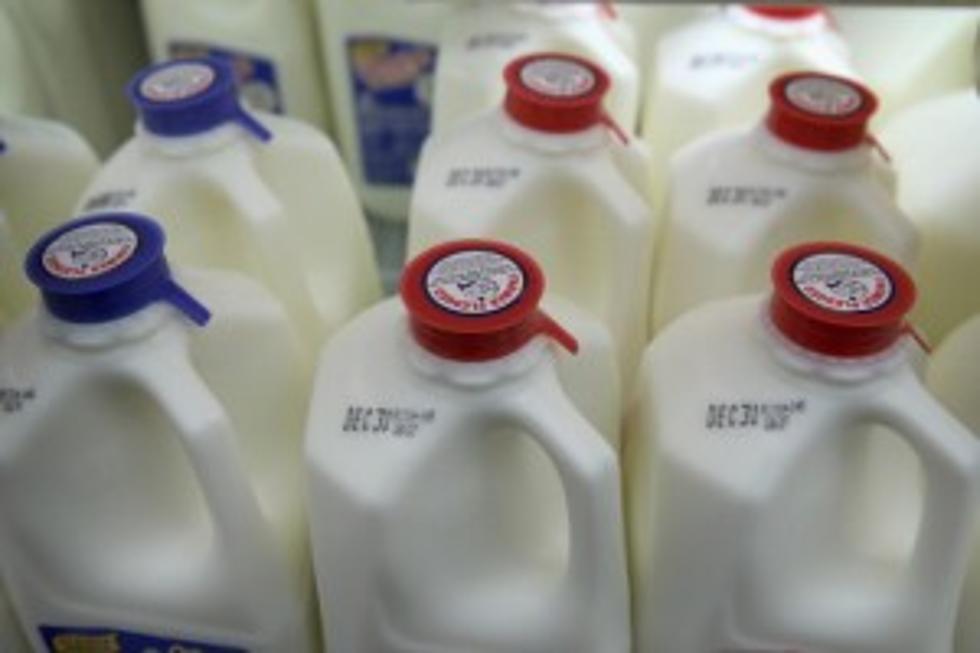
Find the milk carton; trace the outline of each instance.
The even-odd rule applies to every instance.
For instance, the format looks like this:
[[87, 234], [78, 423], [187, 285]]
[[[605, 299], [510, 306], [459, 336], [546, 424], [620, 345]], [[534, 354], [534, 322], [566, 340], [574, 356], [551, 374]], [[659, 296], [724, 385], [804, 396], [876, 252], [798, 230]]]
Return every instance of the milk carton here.
[[[957, 605], [970, 551], [980, 496], [980, 443], [921, 385], [905, 317], [914, 300], [914, 285], [899, 265], [879, 254], [853, 245], [829, 242], [802, 245], [783, 252], [772, 268], [772, 297], [752, 296], [711, 303], [678, 319], [653, 342], [645, 357], [626, 447], [638, 652], [815, 651], [825, 653], [949, 653]], [[887, 430], [887, 442], [917, 461], [918, 474], [897, 478], [916, 498], [909, 506], [877, 492], [869, 472], [887, 448], [872, 446], [880, 428]], [[906, 547], [895, 547], [880, 535], [890, 513], [919, 510]]]
[[164, 234], [153, 220], [130, 214], [108, 213], [69, 223], [42, 238], [28, 256], [27, 273], [41, 291], [44, 306], [11, 328], [0, 343], [0, 384], [4, 396], [0, 428], [0, 570], [33, 650], [199, 651], [203, 653], [313, 651], [312, 592], [298, 468], [308, 373], [307, 360], [281, 306], [260, 286], [236, 273], [212, 271], [172, 276], [163, 253]]
[[317, 0], [323, 53], [333, 104], [333, 116], [338, 140], [363, 203], [370, 216], [405, 223], [419, 152], [430, 131], [433, 87], [438, 54], [439, 31], [451, 8], [448, 3], [401, 0]]
[[461, 237], [493, 237], [513, 242], [527, 249], [545, 269], [553, 291], [593, 314], [608, 327], [618, 347], [624, 380], [630, 380], [644, 342], [650, 280], [642, 276], [651, 270], [655, 228], [648, 185], [649, 158], [645, 149], [618, 129], [603, 111], [601, 101], [610, 83], [607, 75], [593, 63], [568, 55], [541, 53], [516, 59], [505, 70], [508, 91], [502, 107], [489, 111], [433, 137], [424, 150], [414, 195], [409, 228], [409, 252], [418, 252], [432, 244]]
[[[977, 314], [953, 331], [932, 356], [928, 372], [929, 387], [936, 395], [976, 436], [980, 436], [980, 368], [977, 364], [980, 353], [980, 314]], [[961, 603], [957, 630], [955, 652], [967, 653], [980, 649], [980, 626], [976, 618], [980, 605], [980, 540], [975, 540], [972, 564]]]
[[877, 104], [873, 93], [853, 81], [820, 73], [805, 72], [783, 75], [772, 82], [769, 91], [771, 106], [762, 123], [749, 128], [719, 132], [701, 139], [679, 151], [672, 162], [664, 248], [656, 282], [654, 324], [658, 329], [680, 314], [708, 300], [765, 289], [770, 261], [784, 247], [809, 240], [840, 239], [872, 245], [908, 265], [913, 261], [917, 243], [915, 229], [893, 201], [894, 176], [866, 127]]
[[980, 21], [980, 9], [966, 7], [969, 3], [961, 7], [868, 7], [840, 6], [833, 9], [836, 23], [852, 54], [855, 67], [882, 98], [882, 119], [890, 117], [894, 112], [933, 96], [947, 94], [973, 85], [975, 70], [973, 50]]
[[284, 113], [326, 129], [329, 125], [327, 103], [317, 47], [312, 0], [263, 0], [244, 2], [231, 0], [142, 0], [142, 9], [153, 57], [157, 61], [179, 58], [214, 57], [228, 60], [234, 69], [241, 93], [253, 108], [276, 113]]
[[140, 210], [160, 218], [172, 236], [172, 258], [187, 265], [239, 269], [265, 284], [284, 304], [292, 320], [313, 346], [379, 295], [379, 285], [368, 232], [359, 204], [334, 147], [320, 131], [299, 121], [251, 110], [238, 102], [232, 70], [221, 60], [199, 59], [159, 64], [138, 73], [128, 89], [142, 116], [135, 135], [103, 167], [79, 204], [82, 211]]
[[79, 197], [98, 167], [98, 161], [90, 146], [70, 128], [50, 121], [0, 113], [0, 325], [12, 318], [33, 302], [34, 295], [23, 277], [20, 264], [28, 249], [41, 234], [67, 219]]
[[655, 63], [648, 80], [642, 130], [645, 138], [657, 156], [666, 159], [681, 146], [702, 135], [720, 128], [737, 126], [754, 120], [765, 108], [765, 88], [774, 76], [795, 70], [816, 70], [852, 76], [846, 45], [836, 32], [827, 11], [817, 6], [731, 5], [711, 13], [663, 37], [658, 46]]
[[400, 287], [405, 310], [385, 303], [363, 314], [329, 343], [321, 359], [307, 431], [307, 458], [314, 557], [330, 651], [536, 651], [562, 653], [629, 652], [629, 614], [617, 456], [613, 448], [565, 394], [556, 369], [557, 348], [576, 351], [576, 338], [537, 307], [545, 285], [541, 269], [524, 253], [499, 241], [467, 240], [434, 247], [409, 263]]
[[502, 71], [513, 58], [535, 52], [554, 51], [581, 56], [601, 66], [610, 77], [611, 83], [606, 105], [611, 116], [626, 130], [632, 133], [636, 126], [639, 103], [639, 77], [635, 36], [630, 25], [620, 18], [611, 4], [592, 3], [578, 4], [540, 2], [520, 4], [481, 0], [474, 0], [457, 7], [444, 23], [436, 78], [433, 129], [438, 132], [453, 124], [498, 105], [506, 93]]
[[898, 176], [898, 201], [922, 233], [922, 253], [919, 265], [919, 282], [925, 291], [917, 316], [923, 328], [932, 339], [941, 340], [959, 323], [980, 310], [980, 295], [962, 292], [963, 281], [980, 279], [980, 187], [977, 182], [980, 171], [980, 98], [974, 88], [964, 90], [911, 107], [888, 122], [881, 136], [892, 154]]

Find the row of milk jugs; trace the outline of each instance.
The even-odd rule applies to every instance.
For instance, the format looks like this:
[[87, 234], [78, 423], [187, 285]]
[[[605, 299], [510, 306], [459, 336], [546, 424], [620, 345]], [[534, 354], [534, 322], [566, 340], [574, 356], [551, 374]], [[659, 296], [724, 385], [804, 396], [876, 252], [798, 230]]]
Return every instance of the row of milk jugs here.
[[[227, 67], [210, 59], [163, 65], [142, 72], [129, 89], [142, 114], [137, 135], [100, 172], [80, 205], [90, 216], [41, 236], [27, 257], [27, 275], [41, 291], [43, 306], [8, 327], [1, 340], [0, 553], [4, 583], [23, 631], [37, 650], [113, 650], [292, 651], [313, 648], [307, 514], [327, 645], [338, 651], [533, 650], [628, 651], [630, 643], [625, 524], [628, 520], [638, 650], [948, 651], [957, 610], [970, 615], [972, 593], [958, 601], [970, 555], [978, 476], [974, 437], [925, 393], [907, 319], [915, 289], [900, 264], [913, 260], [913, 230], [890, 200], [892, 178], [866, 128], [875, 98], [857, 82], [821, 73], [793, 73], [772, 81], [768, 115], [753, 129], [713, 135], [675, 157], [667, 219], [657, 246], [643, 152], [602, 109], [608, 78], [598, 66], [577, 57], [540, 53], [510, 63], [504, 105], [431, 142], [421, 163], [411, 226], [414, 259], [402, 279], [403, 308], [393, 299], [338, 327], [377, 298], [377, 282], [362, 220], [331, 145], [309, 127], [242, 107]], [[955, 406], [976, 410], [967, 356], [955, 352], [931, 363], [935, 383]], [[148, 213], [166, 225], [180, 267], [175, 281], [164, 257], [161, 227], [134, 212]], [[832, 238], [865, 241], [887, 254], [828, 240], [778, 253], [792, 243]], [[641, 360], [650, 312], [664, 329]], [[950, 342], [975, 356], [977, 336], [965, 331]], [[311, 398], [312, 353], [334, 332], [320, 360]], [[764, 289], [773, 287], [767, 299], [710, 300]], [[9, 218], [4, 228], [16, 236], [37, 226]], [[25, 190], [48, 165], [22, 168]], [[537, 310], [545, 281], [551, 279], [548, 314]], [[630, 514], [625, 521], [619, 490], [623, 467]], [[621, 443], [618, 420], [629, 402], [627, 437]], [[959, 635], [970, 651], [970, 619]]]

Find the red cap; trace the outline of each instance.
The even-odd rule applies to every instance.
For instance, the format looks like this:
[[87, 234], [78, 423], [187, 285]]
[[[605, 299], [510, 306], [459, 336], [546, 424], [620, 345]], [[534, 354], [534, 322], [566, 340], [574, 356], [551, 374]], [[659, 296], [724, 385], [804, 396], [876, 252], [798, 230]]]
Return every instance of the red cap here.
[[772, 269], [773, 294], [770, 305], [771, 320], [778, 330], [791, 341], [806, 349], [836, 357], [859, 357], [871, 355], [886, 349], [910, 330], [904, 318], [915, 303], [916, 293], [914, 282], [899, 264], [873, 250], [841, 242], [818, 242], [800, 245], [784, 251], [776, 260]]
[[574, 354], [579, 346], [574, 337], [538, 308], [545, 286], [544, 276], [539, 266], [530, 256], [512, 245], [492, 240], [471, 239], [453, 241], [430, 248], [413, 259], [406, 267], [401, 280], [400, 293], [409, 314], [411, 334], [423, 348], [443, 358], [469, 362], [492, 360], [515, 352], [537, 335], [548, 335]]
[[751, 12], [771, 19], [792, 21], [793, 20], [804, 20], [818, 15], [825, 14], [825, 10], [822, 6], [816, 5], [766, 5], [755, 4], [751, 5], [744, 5], [744, 8]]
[[528, 55], [514, 60], [504, 69], [504, 77], [507, 88], [504, 104], [505, 111], [518, 123], [534, 130], [558, 133], [576, 132], [606, 122], [602, 101], [610, 85], [609, 76], [603, 69], [586, 59], [561, 53], [548, 52]]
[[852, 148], [870, 140], [867, 131], [868, 123], [878, 104], [876, 96], [863, 85], [847, 78], [816, 72], [798, 72], [779, 76], [768, 86], [771, 104], [766, 123], [770, 131], [780, 139], [802, 148], [825, 151], [838, 151]]

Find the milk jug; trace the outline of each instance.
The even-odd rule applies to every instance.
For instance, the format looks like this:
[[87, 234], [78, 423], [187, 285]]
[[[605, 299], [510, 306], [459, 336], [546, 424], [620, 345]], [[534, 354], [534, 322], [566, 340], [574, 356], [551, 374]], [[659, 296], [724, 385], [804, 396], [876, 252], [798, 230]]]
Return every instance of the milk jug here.
[[817, 70], [851, 76], [847, 47], [836, 31], [827, 12], [818, 6], [730, 5], [666, 35], [659, 44], [655, 62], [649, 76], [642, 132], [657, 156], [667, 158], [681, 146], [701, 135], [723, 127], [734, 127], [751, 121], [765, 109], [765, 88], [774, 76], [796, 70]]
[[448, 3], [407, 0], [317, 0], [323, 52], [333, 106], [333, 116], [338, 140], [363, 203], [370, 216], [405, 223], [419, 152], [430, 131], [434, 77], [437, 62], [439, 31], [451, 8]]
[[228, 60], [235, 71], [241, 94], [253, 108], [276, 113], [285, 113], [325, 129], [328, 125], [328, 107], [317, 47], [312, 0], [254, 0], [247, 2], [235, 0], [142, 0], [142, 10], [153, 58], [157, 61], [179, 58], [214, 57]]
[[[980, 312], [956, 329], [942, 344], [932, 357], [928, 372], [929, 389], [980, 439], [980, 364]], [[960, 653], [969, 653], [980, 649], [980, 623], [976, 620], [980, 609], [980, 538], [974, 542], [972, 563], [960, 608], [957, 630], [955, 652]]]
[[90, 146], [70, 128], [50, 121], [0, 113], [0, 325], [20, 312], [33, 301], [33, 296], [19, 266], [28, 249], [41, 234], [65, 220], [98, 167], [98, 161]]
[[912, 263], [917, 243], [915, 229], [893, 201], [894, 176], [867, 130], [867, 123], [877, 104], [874, 95], [864, 87], [846, 79], [819, 73], [805, 72], [782, 75], [769, 85], [770, 109], [761, 124], [737, 130], [722, 131], [699, 140], [678, 152], [670, 166], [670, 187], [661, 266], [658, 271], [653, 324], [658, 329], [683, 312], [708, 300], [765, 289], [770, 261], [785, 246], [813, 239], [842, 239], [872, 245], [907, 264]]
[[[3, 72], [1, 98], [11, 94], [21, 99], [6, 105], [0, 98], [0, 111], [49, 117], [68, 124], [77, 130], [104, 155], [125, 139], [132, 124], [132, 111], [119, 89], [133, 73], [147, 62], [137, 3], [130, 0], [4, 0], [0, 9], [0, 68]], [[17, 52], [8, 60], [10, 49]], [[10, 26], [4, 27], [4, 15]]]
[[[837, 241], [801, 245], [784, 252], [773, 265], [771, 298], [752, 296], [713, 302], [683, 316], [653, 341], [645, 356], [626, 449], [638, 652], [808, 651], [838, 653], [950, 653], [957, 603], [967, 565], [980, 495], [980, 443], [924, 389], [913, 361], [915, 347], [904, 319], [914, 300], [915, 288], [899, 264], [870, 250]], [[891, 496], [867, 502], [872, 428], [885, 427], [889, 441], [916, 459], [922, 476], [901, 479], [916, 490], [921, 515], [903, 552], [874, 546], [880, 519], [896, 509]]]
[[188, 265], [239, 269], [264, 283], [282, 302], [307, 341], [316, 346], [327, 335], [379, 295], [379, 285], [367, 228], [356, 197], [335, 149], [322, 133], [300, 121], [251, 110], [239, 103], [229, 65], [213, 58], [164, 63], [139, 72], [128, 89], [141, 117], [135, 136], [110, 158], [86, 192], [80, 206], [82, 211], [129, 210], [143, 211], [161, 219], [172, 236], [172, 258]]
[[526, 248], [544, 268], [553, 290], [594, 315], [608, 327], [619, 350], [623, 380], [630, 380], [645, 342], [650, 270], [652, 263], [654, 228], [648, 185], [649, 158], [644, 147], [624, 134], [604, 112], [601, 102], [610, 82], [608, 76], [595, 64], [570, 55], [540, 53], [516, 59], [504, 71], [508, 89], [502, 108], [493, 109], [433, 137], [424, 150], [412, 203], [409, 236], [409, 252], [417, 252], [434, 243], [468, 236], [501, 238]]
[[154, 221], [133, 214], [107, 213], [69, 223], [42, 238], [29, 253], [26, 270], [41, 292], [44, 306], [5, 333], [0, 352], [0, 523], [0, 569], [21, 623], [35, 651], [199, 651], [203, 653], [314, 651], [311, 609], [312, 589], [298, 470], [308, 374], [307, 360], [281, 306], [261, 286], [234, 272], [208, 271], [172, 277], [163, 253], [164, 234]]
[[882, 119], [890, 117], [893, 112], [932, 96], [943, 95], [972, 85], [974, 78], [974, 43], [980, 22], [980, 9], [966, 7], [969, 3], [963, 3], [964, 7], [858, 7], [842, 5], [834, 8], [834, 16], [840, 31], [851, 51], [855, 67], [879, 95], [882, 101]]
[[20, 631], [20, 629], [15, 616], [3, 589], [2, 585], [0, 585], [0, 649], [6, 653], [29, 653], [30, 650]]
[[468, 240], [435, 246], [410, 262], [400, 284], [405, 311], [383, 304], [365, 313], [331, 341], [322, 355], [314, 390], [306, 443], [314, 556], [329, 650], [392, 653], [443, 651], [528, 651], [562, 653], [626, 653], [630, 650], [629, 613], [617, 453], [564, 392], [556, 370], [557, 345], [574, 353], [576, 338], [537, 307], [545, 284], [540, 268], [523, 252], [498, 241]]
[[936, 341], [941, 340], [959, 323], [980, 310], [980, 295], [961, 292], [964, 281], [980, 279], [980, 187], [977, 182], [980, 177], [980, 97], [975, 89], [964, 89], [959, 92], [916, 105], [901, 113], [888, 123], [881, 136], [892, 154], [898, 176], [898, 201], [922, 233], [922, 248], [918, 279], [925, 292], [917, 317], [927, 334]]
[[567, 4], [542, 2], [522, 4], [502, 3], [492, 0], [472, 0], [457, 7], [444, 23], [439, 52], [440, 56], [436, 74], [433, 130], [439, 132], [451, 125], [499, 104], [505, 93], [502, 71], [509, 62], [518, 56], [540, 51], [557, 51], [580, 56], [592, 61], [604, 69], [610, 77], [611, 83], [606, 106], [617, 123], [631, 133], [635, 130], [639, 105], [639, 76], [636, 58], [635, 36], [630, 25], [620, 18], [610, 3]]

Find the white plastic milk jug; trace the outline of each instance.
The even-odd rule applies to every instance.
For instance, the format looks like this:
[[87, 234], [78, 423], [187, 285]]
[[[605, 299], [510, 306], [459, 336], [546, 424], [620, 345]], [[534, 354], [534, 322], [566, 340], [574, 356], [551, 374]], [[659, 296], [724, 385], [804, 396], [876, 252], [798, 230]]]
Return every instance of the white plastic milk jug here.
[[107, 213], [71, 222], [42, 238], [28, 256], [27, 273], [41, 291], [44, 307], [4, 333], [0, 351], [0, 523], [0, 571], [24, 630], [36, 651], [195, 651], [203, 653], [314, 652], [311, 578], [301, 494], [301, 440], [310, 366], [280, 304], [259, 285], [236, 273], [212, 271], [181, 275], [181, 285], [172, 277], [163, 253], [164, 234], [155, 221], [133, 214]]
[[438, 55], [438, 39], [443, 22], [451, 10], [449, 3], [408, 0], [317, 0], [321, 30], [321, 39], [333, 106], [333, 118], [338, 140], [366, 210], [373, 217], [402, 222], [406, 219], [419, 152], [430, 131], [434, 78]]
[[323, 128], [328, 128], [328, 108], [317, 43], [313, 0], [142, 0], [142, 10], [153, 58], [157, 61], [179, 58], [214, 57], [228, 60], [234, 69], [241, 94], [254, 109], [287, 114]]
[[[893, 260], [858, 246], [830, 242], [805, 244], [785, 251], [772, 267], [772, 298], [746, 297], [711, 303], [678, 319], [655, 340], [646, 353], [627, 448], [636, 622], [640, 653], [681, 652], [950, 653], [957, 604], [967, 566], [980, 496], [980, 443], [929, 394], [918, 377], [914, 342], [904, 318], [915, 299], [911, 278]], [[886, 428], [889, 441], [918, 461], [919, 474], [900, 479], [916, 493], [921, 517], [909, 526], [910, 544], [904, 552], [880, 543], [881, 520], [896, 509], [893, 496], [875, 497], [868, 471], [881, 448], [870, 447], [875, 428]]]
[[545, 280], [531, 257], [501, 242], [472, 240], [436, 246], [410, 262], [400, 289], [407, 314], [383, 304], [363, 314], [329, 343], [320, 361], [307, 435], [313, 549], [329, 650], [338, 652], [407, 653], [465, 651], [532, 651], [544, 653], [625, 653], [630, 650], [629, 611], [617, 453], [564, 392], [556, 370], [556, 343], [574, 352], [577, 340], [537, 307]]
[[731, 5], [708, 14], [692, 23], [666, 35], [659, 43], [655, 62], [649, 73], [642, 131], [656, 156], [668, 159], [680, 146], [716, 129], [749, 123], [765, 109], [765, 88], [775, 75], [798, 70], [817, 70], [851, 76], [847, 48], [834, 28], [829, 13], [817, 6]]
[[70, 128], [50, 121], [0, 113], [0, 324], [4, 323], [33, 302], [34, 296], [21, 270], [21, 264], [28, 249], [41, 234], [64, 221], [71, 215], [75, 204], [97, 169], [98, 161], [90, 146]]
[[[972, 430], [976, 437], [980, 439], [980, 312], [950, 333], [932, 356], [928, 372], [929, 387], [951, 412], [960, 419], [967, 428]], [[980, 533], [975, 540], [971, 567], [961, 603], [957, 627], [955, 651], [959, 653], [969, 653], [980, 650], [980, 623], [976, 617], [980, 612]]]
[[898, 176], [898, 201], [922, 233], [922, 246], [918, 280], [924, 290], [922, 302], [917, 312], [918, 321], [932, 339], [939, 341], [959, 323], [980, 310], [980, 293], [963, 293], [962, 284], [980, 280], [980, 172], [980, 94], [971, 88], [911, 107], [888, 122], [881, 138], [892, 154]]
[[893, 200], [894, 176], [866, 128], [877, 103], [872, 93], [855, 82], [821, 73], [790, 73], [775, 79], [769, 87], [770, 109], [762, 122], [750, 128], [719, 132], [694, 142], [677, 153], [671, 164], [664, 250], [656, 278], [654, 326], [658, 329], [683, 312], [708, 300], [765, 289], [771, 259], [784, 247], [809, 240], [840, 239], [871, 245], [909, 265], [913, 262], [917, 244], [916, 231]]
[[615, 9], [608, 3], [502, 3], [496, 0], [470, 0], [459, 5], [444, 22], [436, 74], [433, 131], [438, 132], [469, 117], [499, 105], [506, 92], [502, 71], [513, 58], [535, 52], [552, 51], [581, 56], [599, 65], [609, 75], [611, 83], [606, 103], [610, 115], [629, 133], [635, 132], [639, 105], [640, 82], [635, 35], [630, 25], [618, 16]]
[[366, 222], [339, 157], [330, 141], [317, 129], [293, 119], [249, 110], [238, 102], [231, 68], [219, 59], [182, 60], [150, 67], [137, 75], [128, 89], [142, 116], [135, 135], [103, 167], [79, 204], [82, 211], [133, 210], [145, 212], [161, 219], [171, 236], [171, 257], [184, 265], [240, 269], [267, 285], [282, 302], [307, 341], [317, 347], [324, 337], [379, 296], [379, 283]]
[[841, 34], [848, 44], [855, 67], [879, 95], [882, 101], [882, 118], [888, 118], [896, 111], [932, 96], [943, 95], [974, 84], [974, 44], [980, 23], [980, 9], [965, 7], [970, 3], [962, 3], [963, 7], [944, 6], [936, 7], [861, 7], [840, 5], [834, 8], [834, 16]]
[[647, 151], [636, 140], [628, 138], [604, 113], [601, 103], [610, 79], [598, 66], [574, 56], [547, 53], [525, 56], [509, 64], [505, 72], [508, 89], [503, 105], [434, 136], [424, 150], [413, 198], [409, 230], [409, 250], [416, 253], [433, 244], [462, 237], [492, 237], [516, 243], [532, 254], [545, 270], [552, 290], [593, 314], [608, 327], [618, 347], [624, 379], [630, 380], [646, 340], [646, 315], [649, 299], [649, 275], [653, 259], [655, 223], [650, 204]]

